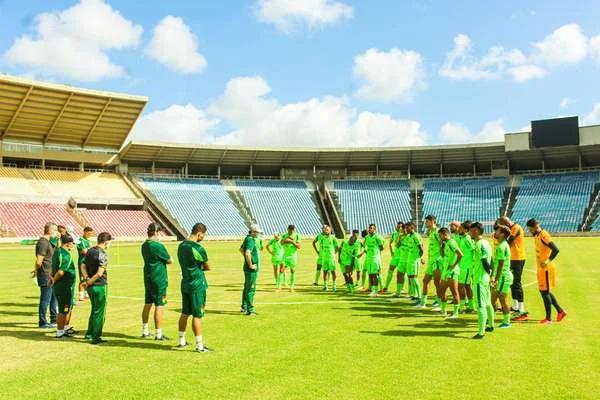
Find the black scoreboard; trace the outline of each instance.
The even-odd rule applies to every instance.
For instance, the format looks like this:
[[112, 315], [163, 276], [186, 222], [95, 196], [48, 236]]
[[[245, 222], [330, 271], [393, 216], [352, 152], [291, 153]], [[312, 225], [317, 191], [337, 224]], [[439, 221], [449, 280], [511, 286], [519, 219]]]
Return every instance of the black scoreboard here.
[[561, 146], [572, 145], [579, 145], [579, 129], [578, 116], [570, 117], [531, 121], [530, 148]]

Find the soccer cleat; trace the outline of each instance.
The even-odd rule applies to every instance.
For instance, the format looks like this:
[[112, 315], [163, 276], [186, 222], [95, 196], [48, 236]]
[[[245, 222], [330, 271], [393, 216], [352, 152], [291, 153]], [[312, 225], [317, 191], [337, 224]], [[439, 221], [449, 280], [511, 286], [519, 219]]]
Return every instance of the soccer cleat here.
[[478, 334], [475, 335], [471, 338], [474, 339], [483, 339], [485, 336], [478, 333]]
[[151, 334], [149, 333], [143, 333], [139, 336], [141, 337], [139, 338], [146, 339], [151, 337]]
[[437, 312], [441, 311], [441, 307], [439, 305], [435, 305], [435, 302], [432, 306], [432, 307], [431, 311], [436, 312]]
[[170, 340], [167, 336], [163, 335], [163, 336], [160, 337], [162, 338], [155, 337], [155, 340], [162, 341], [166, 341]]
[[371, 292], [369, 295], [369, 297], [376, 297], [378, 296], [376, 292]]
[[567, 315], [567, 314], [564, 310], [560, 312], [557, 315], [556, 321], [559, 322], [563, 320]]
[[97, 339], [92, 339], [90, 342], [90, 343], [95, 345], [98, 344], [106, 343], [108, 341], [101, 338], [95, 338]]
[[205, 346], [202, 347], [198, 347], [196, 348], [196, 352], [205, 353], [211, 352], [213, 351]]
[[511, 324], [509, 323], [501, 323], [499, 326], [499, 328], [506, 329], [506, 328], [510, 328], [511, 326]]
[[519, 310], [513, 307], [512, 308], [511, 306], [510, 311], [516, 314], [520, 313], [519, 312]]
[[249, 311], [244, 315], [249, 316], [255, 316], [258, 314], [254, 311]]
[[325, 292], [329, 289], [327, 287], [323, 287], [322, 290], [323, 291]]
[[56, 335], [57, 340], [58, 339], [62, 339], [71, 338], [73, 337], [73, 335], [68, 333], [69, 332], [66, 332], [61, 335]]
[[528, 314], [524, 314], [520, 314], [519, 315], [512, 318], [511, 317], [511, 321], [516, 322], [524, 322], [529, 320], [529, 318]]
[[332, 289], [332, 292], [336, 292], [337, 290], [336, 286], [335, 288], [334, 286]]
[[244, 313], [243, 314], [247, 313], [247, 310], [243, 308], [241, 308], [240, 311], [240, 313]]
[[182, 342], [180, 341], [177, 347], [179, 348], [183, 348], [187, 347], [188, 344], [187, 341]]
[[432, 303], [432, 307], [436, 307], [440, 306], [440, 304], [437, 300]]
[[459, 317], [453, 314], [452, 314], [448, 316], [446, 316], [446, 319], [451, 320], [456, 319], [460, 318]]
[[382, 291], [382, 295], [383, 294], [388, 292], [388, 290], [389, 289], [385, 288], [383, 289], [382, 289], [381, 293]]
[[318, 286], [320, 285], [316, 282], [313, 282], [313, 286]]
[[487, 332], [492, 332], [494, 331], [494, 327], [486, 327], [485, 330]]
[[548, 325], [552, 323], [552, 321], [548, 319], [544, 318], [544, 319], [540, 321], [540, 324], [544, 325]]
[[51, 329], [56, 328], [56, 324], [46, 324], [44, 325], [40, 325], [39, 328], [42, 329]]
[[391, 297], [396, 298], [400, 298], [400, 294], [396, 293], [395, 293], [391, 295], [393, 296]]
[[74, 330], [71, 326], [66, 332], [71, 335], [74, 335], [78, 333], [78, 331]]

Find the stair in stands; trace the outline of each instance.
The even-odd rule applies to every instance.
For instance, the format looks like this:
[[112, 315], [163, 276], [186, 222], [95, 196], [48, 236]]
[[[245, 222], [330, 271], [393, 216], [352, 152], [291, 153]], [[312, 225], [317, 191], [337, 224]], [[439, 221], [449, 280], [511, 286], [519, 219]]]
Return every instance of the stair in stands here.
[[227, 192], [232, 201], [235, 205], [243, 219], [245, 223], [248, 227], [252, 224], [256, 222], [256, 220], [252, 214], [252, 212], [247, 205], [245, 200], [243, 196], [238, 189], [233, 180], [222, 180], [223, 185], [224, 185]]
[[590, 198], [588, 206], [586, 208], [584, 215], [583, 222], [580, 227], [580, 231], [590, 231], [597, 222], [598, 216], [600, 212], [600, 183], [596, 183], [594, 187], [594, 191]]

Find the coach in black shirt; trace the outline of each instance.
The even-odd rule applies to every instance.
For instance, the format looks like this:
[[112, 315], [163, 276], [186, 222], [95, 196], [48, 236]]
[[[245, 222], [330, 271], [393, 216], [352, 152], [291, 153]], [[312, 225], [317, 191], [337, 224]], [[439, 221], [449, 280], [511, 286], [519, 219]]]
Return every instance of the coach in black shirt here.
[[[32, 277], [37, 277], [37, 283], [40, 288], [39, 309], [39, 316], [38, 323], [40, 328], [53, 328], [55, 327], [58, 310], [57, 300], [54, 294], [52, 286], [52, 257], [56, 246], [52, 244], [51, 240], [57, 237], [57, 225], [49, 222], [45, 224], [43, 236], [37, 241], [35, 252], [36, 258]], [[46, 315], [48, 308], [50, 308], [50, 322], [48, 322]]]

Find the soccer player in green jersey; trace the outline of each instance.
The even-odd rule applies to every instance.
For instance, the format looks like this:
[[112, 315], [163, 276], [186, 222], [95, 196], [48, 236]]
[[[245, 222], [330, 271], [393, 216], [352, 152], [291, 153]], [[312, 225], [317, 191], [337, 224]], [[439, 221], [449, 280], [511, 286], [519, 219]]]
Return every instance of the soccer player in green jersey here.
[[[398, 268], [404, 268], [404, 271], [400, 270], [397, 274], [402, 274], [405, 272], [408, 277], [409, 285], [409, 292], [414, 294], [416, 301], [415, 306], [420, 306], [421, 292], [421, 288], [418, 279], [419, 266], [424, 263], [422, 257], [424, 253], [421, 237], [415, 230], [415, 226], [413, 222], [407, 222], [404, 227], [405, 229], [405, 235], [402, 240], [402, 244], [405, 248], [405, 255], [404, 266]], [[399, 286], [397, 290], [398, 295], [400, 291], [400, 287]]]
[[371, 291], [370, 296], [373, 297], [377, 296], [377, 290], [380, 283], [381, 261], [381, 253], [384, 248], [384, 239], [377, 232], [376, 224], [372, 223], [368, 227], [368, 234], [365, 238], [365, 247], [366, 255], [364, 268], [365, 272], [369, 274], [369, 280]]
[[57, 326], [56, 338], [71, 337], [75, 332], [70, 326], [71, 315], [74, 304], [74, 290], [76, 278], [76, 272], [73, 259], [70, 252], [74, 247], [73, 238], [69, 235], [63, 235], [61, 238], [61, 245], [54, 253], [52, 259], [52, 276], [51, 281], [58, 305]]
[[478, 318], [478, 332], [472, 339], [483, 339], [486, 332], [492, 332], [494, 329], [494, 311], [491, 300], [490, 285], [490, 276], [493, 270], [492, 261], [492, 249], [490, 243], [482, 236], [484, 232], [483, 225], [478, 222], [473, 222], [470, 227], [469, 234], [474, 243], [473, 268], [473, 289]]
[[324, 224], [322, 233], [316, 237], [312, 244], [313, 248], [318, 255], [317, 270], [322, 269], [324, 282], [323, 291], [327, 291], [328, 289], [329, 274], [331, 273], [332, 281], [332, 290], [336, 292], [336, 254], [338, 253], [339, 243], [336, 237], [331, 234], [331, 226]]
[[181, 277], [182, 311], [180, 316], [178, 325], [179, 335], [179, 347], [184, 348], [187, 344], [185, 336], [188, 321], [190, 314], [192, 317], [192, 328], [195, 338], [196, 351], [201, 352], [206, 352], [211, 351], [204, 345], [203, 336], [202, 318], [204, 317], [208, 284], [206, 279], [205, 272], [210, 270], [209, 260], [205, 248], [199, 243], [205, 238], [207, 231], [207, 227], [201, 223], [196, 223], [192, 228], [190, 235], [178, 245], [177, 256], [181, 271]]
[[458, 243], [463, 255], [459, 263], [460, 272], [459, 279], [459, 294], [461, 298], [461, 310], [464, 310], [465, 306], [467, 306], [466, 312], [474, 312], [473, 294], [471, 286], [473, 266], [474, 242], [469, 234], [471, 221], [464, 221], [461, 225], [459, 229]]
[[359, 238], [359, 230], [353, 230], [350, 238], [343, 240], [338, 253], [338, 260], [344, 276], [346, 287], [349, 293], [354, 293], [353, 271], [359, 261], [358, 261], [364, 252], [362, 244]]
[[79, 243], [77, 244], [78, 260], [78, 269], [77, 267], [79, 278], [79, 300], [84, 301], [87, 296], [87, 292], [83, 288], [83, 284], [82, 286], [83, 279], [82, 275], [80, 271], [81, 266], [84, 262], [88, 249], [92, 247], [90, 239], [94, 234], [93, 228], [86, 226], [83, 230], [83, 235], [79, 239]]
[[267, 252], [271, 255], [271, 259], [276, 288], [279, 291], [285, 282], [285, 268], [283, 262], [283, 258], [284, 252], [279, 233], [275, 233], [273, 238], [267, 243], [266, 248]]
[[452, 238], [458, 243], [459, 236], [461, 223], [457, 221], [453, 221], [449, 224], [449, 228], [451, 237]]
[[510, 316], [510, 307], [508, 301], [508, 295], [513, 279], [512, 273], [510, 270], [510, 247], [506, 239], [510, 236], [510, 228], [500, 224], [495, 231], [495, 235], [497, 242], [494, 252], [494, 272], [491, 281], [491, 286], [493, 290], [492, 297], [492, 304], [495, 304], [499, 298], [503, 314], [503, 319], [498, 328], [507, 328], [511, 327]]
[[295, 284], [295, 272], [298, 260], [298, 251], [301, 246], [301, 240], [299, 234], [295, 230], [295, 225], [289, 225], [286, 233], [282, 236], [281, 241], [284, 253], [283, 260], [283, 272], [284, 277], [288, 268], [290, 272], [289, 285], [291, 292], [294, 292]]
[[395, 272], [400, 264], [401, 260], [404, 256], [404, 247], [401, 246], [401, 240], [405, 234], [404, 229], [404, 223], [400, 222], [397, 222], [396, 228], [390, 237], [389, 244], [389, 248], [391, 259], [388, 270], [385, 283], [383, 289], [384, 292], [388, 292], [390, 284], [393, 278]]
[[109, 247], [110, 242], [113, 238], [109, 232], [102, 232], [97, 236], [97, 245], [89, 249], [86, 255], [85, 260], [81, 267], [81, 271], [85, 280], [83, 284], [88, 293], [91, 305], [91, 308], [87, 331], [85, 337], [93, 344], [99, 344], [106, 341], [102, 338], [103, 327], [105, 322], [108, 278], [107, 279], [108, 257], [106, 251]]
[[147, 228], [147, 240], [141, 245], [141, 252], [144, 262], [143, 272], [145, 293], [145, 301], [142, 312], [142, 332], [141, 337], [146, 338], [150, 337], [149, 328], [149, 317], [152, 306], [154, 305], [154, 320], [156, 332], [155, 337], [156, 340], [169, 340], [163, 334], [162, 330], [163, 310], [167, 302], [167, 291], [168, 283], [167, 264], [171, 264], [173, 261], [166, 248], [159, 240], [159, 233], [161, 229], [159, 225], [155, 223], [151, 223]]
[[460, 299], [458, 291], [458, 280], [460, 273], [459, 263], [464, 256], [457, 243], [451, 236], [450, 231], [446, 228], [440, 228], [439, 233], [442, 245], [441, 250], [442, 263], [441, 300], [441, 315], [446, 317], [446, 293], [449, 288], [453, 298], [453, 303], [454, 307], [452, 315], [447, 318], [454, 319], [458, 318], [460, 307]]
[[244, 259], [243, 267], [244, 275], [244, 283], [242, 295], [242, 300], [241, 311], [248, 315], [256, 315], [254, 304], [254, 297], [256, 289], [257, 278], [259, 269], [259, 251], [256, 245], [256, 236], [263, 231], [260, 228], [257, 224], [251, 224], [249, 231], [240, 248]]
[[356, 284], [359, 285], [357, 289], [361, 290], [365, 288], [367, 274], [364, 270], [364, 253], [365, 255], [364, 246], [364, 241], [369, 232], [365, 228], [361, 232], [359, 241], [362, 249], [361, 256], [359, 256], [357, 260], [357, 264], [355, 268], [356, 270]]
[[441, 244], [436, 223], [436, 217], [432, 215], [427, 215], [425, 218], [425, 223], [427, 228], [428, 240], [428, 255], [427, 268], [423, 280], [423, 292], [420, 306], [424, 308], [427, 306], [428, 288], [429, 283], [433, 279], [436, 290], [436, 297], [432, 306], [436, 311], [440, 304], [439, 294], [441, 286], [441, 274], [440, 251]]

